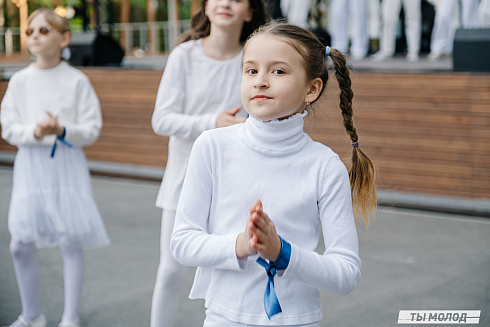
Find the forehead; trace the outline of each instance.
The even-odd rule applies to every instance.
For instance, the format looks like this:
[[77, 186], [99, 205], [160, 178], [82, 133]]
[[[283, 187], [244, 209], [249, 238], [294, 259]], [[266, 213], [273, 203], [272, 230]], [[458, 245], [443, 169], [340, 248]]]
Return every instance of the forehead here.
[[277, 36], [265, 34], [259, 34], [248, 40], [245, 49], [243, 56], [243, 61], [252, 60], [269, 60], [290, 62], [291, 61], [295, 63], [300, 62], [303, 64], [303, 59], [294, 46], [285, 39]]
[[48, 23], [44, 14], [43, 13], [39, 13], [41, 14], [36, 15], [31, 21], [29, 25], [29, 26], [34, 25], [32, 26], [43, 25], [47, 25]]

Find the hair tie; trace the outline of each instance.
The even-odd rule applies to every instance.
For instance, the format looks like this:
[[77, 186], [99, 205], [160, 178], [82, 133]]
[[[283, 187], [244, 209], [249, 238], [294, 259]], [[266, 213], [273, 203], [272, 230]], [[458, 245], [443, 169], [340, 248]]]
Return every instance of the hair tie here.
[[330, 49], [332, 49], [328, 46], [326, 46], [325, 54], [326, 56], [330, 56]]
[[356, 148], [357, 147], [359, 146], [359, 142], [357, 141], [352, 143], [352, 147]]

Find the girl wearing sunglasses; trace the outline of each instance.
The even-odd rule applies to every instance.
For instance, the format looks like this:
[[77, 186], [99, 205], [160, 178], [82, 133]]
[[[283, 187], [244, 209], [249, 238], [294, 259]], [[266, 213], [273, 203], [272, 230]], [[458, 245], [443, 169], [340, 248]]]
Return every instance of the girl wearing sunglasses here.
[[108, 245], [109, 241], [104, 225], [92, 195], [90, 177], [82, 147], [93, 143], [98, 137], [102, 124], [100, 105], [94, 89], [85, 75], [61, 59], [61, 52], [70, 42], [70, 28], [67, 20], [46, 9], [39, 9], [32, 13], [28, 20], [27, 43], [29, 50], [37, 58], [31, 65], [17, 72], [12, 76], [1, 105], [0, 122], [2, 126], [2, 137], [9, 143], [18, 147], [13, 174], [13, 186], [8, 219], [8, 226], [12, 237], [10, 245], [22, 306], [22, 314], [9, 327], [46, 327], [47, 321], [40, 308], [38, 289], [38, 270], [34, 252], [34, 245], [40, 248], [59, 246], [63, 257], [64, 295], [64, 309], [59, 327], [79, 327], [78, 306], [82, 289], [84, 270], [84, 248], [93, 248]]

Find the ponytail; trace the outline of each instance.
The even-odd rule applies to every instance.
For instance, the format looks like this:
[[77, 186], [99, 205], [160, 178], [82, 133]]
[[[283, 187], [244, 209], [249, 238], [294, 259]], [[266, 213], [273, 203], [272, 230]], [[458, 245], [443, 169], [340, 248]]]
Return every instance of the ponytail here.
[[333, 64], [336, 78], [338, 82], [340, 90], [340, 101], [339, 106], [342, 113], [344, 126], [352, 142], [352, 162], [349, 174], [354, 215], [357, 221], [362, 220], [367, 228], [369, 223], [369, 219], [375, 211], [377, 202], [376, 197], [376, 168], [372, 162], [359, 147], [359, 142], [357, 132], [353, 122], [353, 117], [352, 101], [354, 94], [351, 88], [351, 82], [349, 70], [347, 67], [345, 58], [341, 52], [335, 49], [330, 49], [330, 54]]

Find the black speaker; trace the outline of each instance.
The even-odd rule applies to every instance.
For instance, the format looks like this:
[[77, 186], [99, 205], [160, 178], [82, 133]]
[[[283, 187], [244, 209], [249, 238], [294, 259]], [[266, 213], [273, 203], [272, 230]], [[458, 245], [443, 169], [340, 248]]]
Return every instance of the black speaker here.
[[70, 63], [76, 66], [120, 66], [124, 56], [124, 52], [120, 45], [111, 36], [103, 34], [99, 31], [94, 31], [92, 32], [86, 32], [75, 34], [72, 37], [69, 47], [71, 54]]
[[479, 29], [457, 29], [455, 34], [453, 52], [453, 70], [464, 71], [490, 72], [490, 28], [481, 28]]

